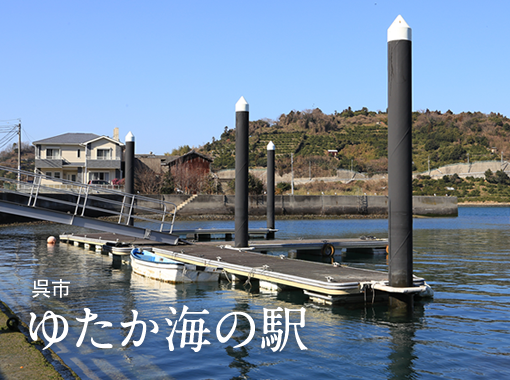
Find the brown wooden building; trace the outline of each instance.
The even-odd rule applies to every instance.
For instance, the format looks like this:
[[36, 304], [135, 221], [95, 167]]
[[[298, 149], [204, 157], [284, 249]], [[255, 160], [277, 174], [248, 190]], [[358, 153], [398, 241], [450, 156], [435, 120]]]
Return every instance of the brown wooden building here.
[[167, 166], [173, 176], [177, 192], [190, 193], [197, 193], [202, 188], [204, 181], [207, 181], [211, 172], [211, 164], [213, 159], [203, 154], [199, 153], [193, 150], [181, 156], [167, 156], [166, 162], [161, 164]]

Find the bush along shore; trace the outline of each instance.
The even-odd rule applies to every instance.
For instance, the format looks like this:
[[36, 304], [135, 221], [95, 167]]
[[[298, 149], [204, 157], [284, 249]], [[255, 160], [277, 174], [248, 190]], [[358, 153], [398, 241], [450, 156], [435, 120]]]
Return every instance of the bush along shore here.
[[421, 195], [452, 196], [457, 197], [459, 203], [482, 203], [486, 202], [497, 203], [510, 203], [510, 178], [504, 171], [500, 170], [494, 173], [490, 170], [485, 171], [485, 178], [479, 178], [471, 177], [461, 178], [456, 174], [450, 175], [446, 175], [439, 179], [432, 179], [428, 176], [419, 176], [413, 180], [413, 195]]

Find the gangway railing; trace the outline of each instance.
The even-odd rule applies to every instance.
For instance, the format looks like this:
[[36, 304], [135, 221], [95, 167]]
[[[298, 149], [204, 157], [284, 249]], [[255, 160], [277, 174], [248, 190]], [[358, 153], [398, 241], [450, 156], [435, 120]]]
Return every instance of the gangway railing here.
[[95, 216], [99, 215], [109, 217], [113, 223], [131, 226], [138, 222], [144, 225], [148, 235], [152, 231], [157, 231], [172, 234], [177, 210], [177, 204], [149, 197], [126, 193], [118, 190], [107, 189], [90, 184], [85, 184], [39, 174], [8, 167], [0, 166], [0, 192], [16, 195], [11, 202], [34, 208], [49, 209], [53, 211], [62, 211], [77, 217]]

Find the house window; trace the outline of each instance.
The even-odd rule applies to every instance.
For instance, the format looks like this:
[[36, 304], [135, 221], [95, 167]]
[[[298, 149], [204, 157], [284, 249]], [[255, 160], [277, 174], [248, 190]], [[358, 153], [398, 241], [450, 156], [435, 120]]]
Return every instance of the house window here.
[[45, 174], [47, 177], [51, 177], [52, 176], [52, 172], [45, 172]]
[[91, 172], [89, 176], [90, 180], [99, 181], [104, 181], [109, 182], [109, 172]]
[[47, 149], [46, 150], [46, 158], [49, 159], [60, 159], [60, 150], [58, 149], [49, 148]]
[[54, 178], [59, 179], [61, 178], [61, 173], [59, 172], [54, 172]]
[[97, 149], [97, 159], [100, 160], [110, 160], [111, 158], [111, 150], [109, 149]]
[[79, 148], [77, 151], [77, 157], [80, 158], [81, 151]]

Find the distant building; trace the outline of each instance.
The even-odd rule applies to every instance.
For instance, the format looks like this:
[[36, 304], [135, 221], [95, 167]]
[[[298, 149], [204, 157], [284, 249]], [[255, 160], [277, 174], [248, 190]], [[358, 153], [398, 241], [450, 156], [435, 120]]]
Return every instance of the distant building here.
[[135, 162], [136, 168], [149, 169], [156, 174], [160, 174], [168, 171], [167, 160], [168, 162], [169, 157], [176, 158], [171, 156], [165, 155], [156, 155], [152, 153], [147, 154], [135, 154]]
[[337, 156], [338, 152], [338, 150], [334, 149], [335, 150], [330, 150], [326, 151], [328, 152], [328, 155], [335, 157]]
[[94, 180], [109, 185], [113, 180], [122, 178], [123, 151], [125, 146], [118, 138], [118, 129], [114, 130], [114, 138], [88, 133], [67, 133], [33, 142], [35, 149], [35, 172], [51, 177], [84, 183]]
[[200, 188], [203, 181], [211, 172], [211, 164], [213, 159], [203, 154], [199, 153], [192, 149], [191, 151], [181, 156], [166, 156], [166, 162], [161, 164], [167, 166], [174, 178], [177, 192], [192, 193], [196, 193]]
[[194, 150], [192, 150], [187, 153], [181, 156], [166, 156], [166, 162], [161, 164], [168, 166], [169, 170], [171, 170], [173, 174], [178, 167], [180, 170], [184, 169], [195, 174], [200, 175], [206, 174], [210, 173], [210, 167], [213, 159], [203, 154], [199, 153]]

